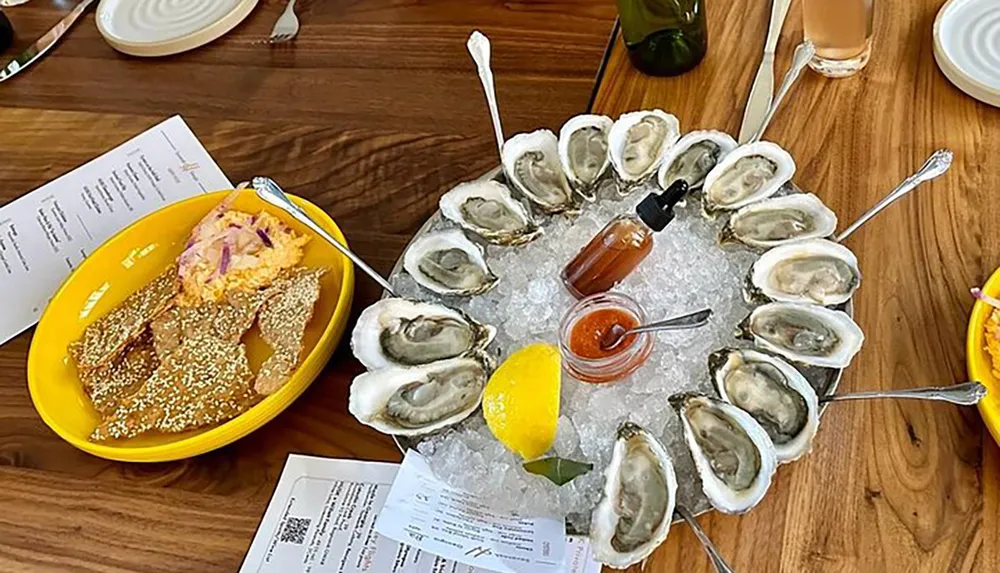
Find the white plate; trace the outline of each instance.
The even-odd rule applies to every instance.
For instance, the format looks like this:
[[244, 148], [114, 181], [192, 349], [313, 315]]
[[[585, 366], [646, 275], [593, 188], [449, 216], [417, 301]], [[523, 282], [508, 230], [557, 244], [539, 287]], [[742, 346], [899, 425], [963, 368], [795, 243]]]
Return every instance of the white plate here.
[[938, 13], [934, 26], [934, 48], [935, 58], [944, 75], [962, 91], [983, 102], [1000, 107], [1000, 0], [949, 0]]
[[202, 46], [222, 36], [242, 21], [255, 7], [259, 0], [100, 0], [96, 20], [99, 31], [112, 47], [124, 53], [139, 56], [161, 56], [175, 54]]

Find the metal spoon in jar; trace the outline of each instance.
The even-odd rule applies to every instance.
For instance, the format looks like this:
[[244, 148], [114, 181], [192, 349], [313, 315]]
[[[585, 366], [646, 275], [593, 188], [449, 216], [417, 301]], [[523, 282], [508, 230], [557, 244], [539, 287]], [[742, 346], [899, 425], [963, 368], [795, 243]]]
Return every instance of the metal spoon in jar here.
[[979, 382], [968, 382], [946, 387], [930, 387], [896, 390], [861, 392], [819, 397], [819, 403], [826, 403], [851, 400], [888, 398], [893, 399], [918, 399], [940, 401], [966, 406], [976, 405], [987, 393], [987, 388]]
[[649, 332], [693, 329], [703, 326], [707, 323], [712, 314], [712, 309], [704, 309], [693, 313], [627, 329], [621, 325], [615, 324], [605, 332], [600, 341], [601, 349], [608, 350], [617, 346], [629, 335]]

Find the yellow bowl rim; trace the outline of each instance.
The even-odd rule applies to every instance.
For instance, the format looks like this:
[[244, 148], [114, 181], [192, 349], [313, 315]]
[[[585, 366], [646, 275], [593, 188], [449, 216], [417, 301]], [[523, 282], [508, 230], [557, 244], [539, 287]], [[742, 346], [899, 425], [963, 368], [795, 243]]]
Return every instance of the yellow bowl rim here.
[[[993, 309], [990, 305], [978, 299], [973, 306], [968, 325], [966, 345], [966, 360], [968, 373], [970, 380], [978, 381], [986, 385], [990, 392], [1000, 392], [1000, 383], [993, 376], [989, 357], [985, 356], [984, 331], [985, 324]], [[993, 405], [991, 400], [988, 398], [981, 401], [978, 405], [979, 412], [985, 424], [996, 441], [1000, 444], [1000, 410]], [[1000, 267], [991, 276], [982, 288], [983, 292], [991, 296], [1000, 295]], [[985, 360], [985, 370], [981, 369], [978, 363]]]
[[[28, 355], [27, 368], [28, 388], [34, 407], [47, 426], [63, 439], [80, 450], [102, 458], [119, 461], [151, 463], [171, 461], [197, 456], [233, 443], [265, 425], [295, 401], [312, 383], [299, 384], [289, 383], [242, 414], [224, 423], [207, 429], [181, 440], [165, 444], [125, 448], [82, 440], [68, 433], [35, 396], [39, 385], [37, 357], [33, 333]], [[317, 350], [343, 335], [352, 305], [354, 290], [354, 267], [347, 259], [342, 258], [343, 271], [339, 297], [329, 322], [310, 353], [302, 361], [293, 377], [321, 359]], [[59, 297], [89, 260], [96, 259], [96, 255], [114, 243], [121, 241], [135, 228], [144, 224], [148, 219], [182, 207], [189, 202], [202, 201], [207, 197], [216, 197], [219, 201], [233, 190], [224, 190], [194, 196], [163, 207], [130, 224], [103, 243], [66, 278], [51, 299]], [[301, 207], [322, 227], [327, 228], [336, 239], [346, 246], [347, 242], [340, 228], [326, 212], [306, 199], [289, 194], [291, 200]], [[38, 322], [39, 327], [48, 317], [51, 306], [47, 305]]]

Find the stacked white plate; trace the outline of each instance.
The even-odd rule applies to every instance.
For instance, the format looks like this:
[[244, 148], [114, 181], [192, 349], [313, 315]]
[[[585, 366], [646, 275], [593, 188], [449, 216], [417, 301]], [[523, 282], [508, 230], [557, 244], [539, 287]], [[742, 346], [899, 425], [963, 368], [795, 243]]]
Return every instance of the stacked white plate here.
[[245, 19], [257, 4], [259, 0], [102, 0], [99, 5], [96, 20], [99, 31], [113, 48], [131, 55], [152, 57], [170, 55], [190, 50], [208, 43], [224, 35]]
[[939, 12], [934, 25], [934, 51], [936, 60], [941, 70], [952, 83], [971, 96], [986, 103], [1000, 107], [1000, 0], [949, 0]]

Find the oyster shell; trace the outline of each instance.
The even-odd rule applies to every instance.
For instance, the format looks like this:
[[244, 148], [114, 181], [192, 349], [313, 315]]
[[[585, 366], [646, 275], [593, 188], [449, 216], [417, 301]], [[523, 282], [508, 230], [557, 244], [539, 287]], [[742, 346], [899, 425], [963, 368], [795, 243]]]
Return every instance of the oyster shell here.
[[795, 164], [790, 154], [776, 144], [768, 142], [757, 142], [738, 147], [728, 154], [706, 177], [703, 187], [703, 209], [706, 214], [712, 215], [719, 211], [735, 210], [773, 195], [786, 183], [790, 181], [795, 172]]
[[466, 355], [481, 350], [487, 346], [495, 336], [497, 330], [491, 326], [483, 325], [461, 312], [439, 304], [413, 301], [400, 298], [388, 298], [379, 301], [365, 309], [361, 314], [352, 333], [351, 348], [356, 358], [370, 371], [393, 366], [413, 366]]
[[708, 173], [730, 152], [737, 147], [737, 142], [728, 134], [717, 131], [692, 131], [679, 139], [666, 153], [658, 170], [658, 182], [661, 188], [666, 189], [678, 179], [684, 179], [692, 191], [701, 187]]
[[542, 230], [535, 222], [528, 211], [522, 203], [514, 199], [507, 187], [498, 181], [474, 181], [460, 184], [440, 197], [439, 206], [443, 216], [493, 244], [513, 246], [529, 242], [542, 234]]
[[564, 124], [560, 131], [558, 142], [558, 150], [562, 167], [573, 189], [588, 201], [594, 201], [596, 197], [597, 184], [606, 171], [610, 162], [608, 151], [608, 137], [613, 121], [609, 117], [601, 115], [586, 114], [573, 117]]
[[807, 241], [786, 244], [766, 252], [752, 265], [745, 284], [744, 293], [748, 301], [768, 300], [817, 304], [828, 306], [840, 304], [849, 300], [860, 285], [861, 275], [856, 256], [846, 247], [825, 239], [815, 239]]
[[795, 193], [790, 195], [769, 199], [743, 207], [733, 214], [720, 233], [720, 243], [741, 243], [753, 248], [766, 249], [797, 241], [829, 237], [835, 232], [838, 222], [836, 215], [814, 194]]
[[494, 287], [498, 279], [487, 266], [481, 248], [469, 240], [461, 230], [454, 229], [427, 234], [417, 239], [409, 247], [404, 255], [404, 269], [422, 286], [440, 294], [449, 295], [468, 296], [483, 293]]
[[794, 362], [828, 368], [846, 368], [864, 343], [864, 333], [847, 313], [820, 306], [792, 303], [771, 303], [756, 308], [737, 328], [737, 336], [754, 341], [757, 346], [765, 350], [776, 353]]
[[626, 191], [649, 178], [657, 171], [666, 152], [680, 136], [680, 128], [677, 118], [658, 109], [622, 114], [611, 128], [609, 135], [609, 153], [611, 162], [618, 177], [625, 185]]
[[751, 415], [764, 429], [774, 445], [778, 461], [783, 463], [793, 461], [808, 453], [819, 425], [818, 399], [813, 388], [799, 371], [783, 360], [771, 355], [751, 350], [730, 348], [714, 352], [709, 358], [709, 370], [721, 398]]
[[479, 406], [492, 366], [483, 355], [473, 357], [455, 358], [415, 367], [393, 367], [361, 374], [353, 380], [350, 389], [349, 410], [360, 422], [386, 434], [404, 436], [422, 435], [457, 423], [465, 419]]
[[590, 535], [594, 555], [604, 564], [617, 569], [624, 569], [647, 558], [667, 537], [673, 514], [677, 485], [672, 461], [667, 451], [655, 437], [634, 423], [626, 422], [619, 427], [611, 461], [605, 472], [605, 485], [602, 498], [592, 513]]
[[572, 190], [559, 162], [558, 141], [553, 131], [541, 129], [533, 132], [517, 134], [505, 142], [502, 147], [502, 158], [503, 168], [507, 178], [519, 191], [546, 213], [552, 214], [572, 210], [576, 207]]
[[753, 508], [766, 494], [777, 466], [777, 459], [774, 447], [766, 432], [749, 414], [726, 402], [704, 396], [688, 394], [671, 397], [671, 402], [679, 412], [686, 441], [702, 481], [702, 488], [713, 507], [726, 514], [741, 514]]

